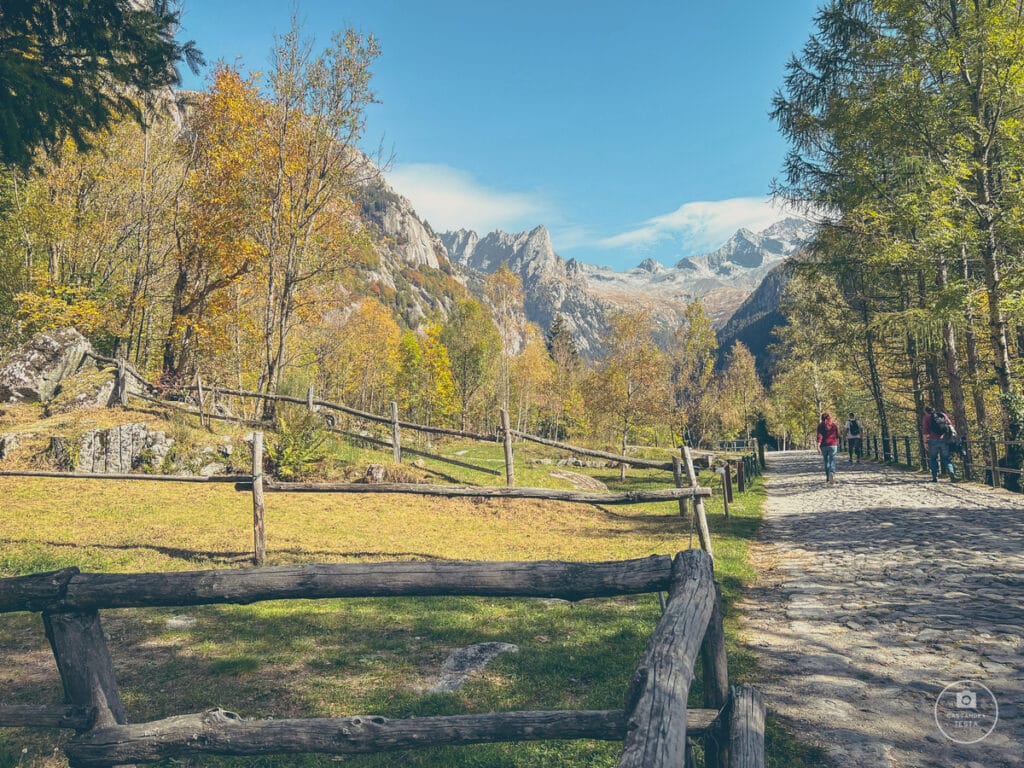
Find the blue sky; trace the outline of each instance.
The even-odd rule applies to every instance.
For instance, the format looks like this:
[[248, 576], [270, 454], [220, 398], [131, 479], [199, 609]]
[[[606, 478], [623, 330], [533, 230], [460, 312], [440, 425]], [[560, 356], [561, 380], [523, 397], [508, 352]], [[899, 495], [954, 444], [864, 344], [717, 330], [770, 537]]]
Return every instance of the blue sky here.
[[374, 89], [381, 103], [369, 107], [365, 149], [382, 144], [394, 157], [388, 180], [437, 231], [459, 228], [516, 232], [545, 224], [560, 255], [623, 270], [651, 256], [668, 265], [687, 255], [713, 250], [741, 226], [759, 230], [782, 216], [766, 199], [772, 178], [780, 174], [786, 146], [768, 115], [771, 97], [781, 84], [787, 59], [801, 48], [811, 31], [818, 0], [632, 0], [302, 0], [296, 5], [280, 0], [183, 0], [183, 39], [194, 39], [211, 64], [198, 78], [186, 72], [184, 87], [205, 88], [211, 65], [220, 59], [248, 70], [265, 71], [274, 36], [287, 32], [293, 8], [320, 49], [334, 32], [349, 27], [377, 36], [383, 53], [374, 66]]

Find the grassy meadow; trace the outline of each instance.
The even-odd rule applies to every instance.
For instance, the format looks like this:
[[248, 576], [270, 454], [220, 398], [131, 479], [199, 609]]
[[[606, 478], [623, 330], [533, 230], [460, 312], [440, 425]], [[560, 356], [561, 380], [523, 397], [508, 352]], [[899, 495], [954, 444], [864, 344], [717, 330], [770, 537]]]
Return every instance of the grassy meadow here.
[[[104, 611], [103, 620], [130, 722], [140, 722], [219, 706], [247, 717], [333, 717], [373, 713], [394, 718], [521, 709], [622, 708], [632, 671], [660, 614], [656, 595], [569, 602], [528, 599], [436, 598], [275, 601], [251, 605]], [[413, 496], [300, 494], [271, 493], [266, 498], [267, 564], [420, 559], [453, 560], [613, 560], [671, 553], [696, 545], [696, 537], [673, 503], [605, 507], [526, 500], [421, 499]], [[251, 495], [232, 486], [0, 477], [0, 577], [77, 565], [85, 571], [139, 572], [245, 567], [252, 552]], [[466, 767], [614, 766], [621, 744], [574, 741], [485, 745], [344, 758], [325, 756], [173, 760], [166, 765], [322, 766], [340, 762], [353, 766]], [[731, 506], [731, 519], [722, 518], [720, 497], [709, 503], [718, 577], [726, 598], [731, 677], [756, 683], [756, 668], [736, 638], [736, 620], [729, 607], [753, 575], [747, 549], [757, 530], [763, 490], [759, 480]], [[0, 700], [8, 703], [60, 703], [62, 687], [37, 614], [0, 614]], [[536, 462], [557, 453], [523, 446], [517, 455], [517, 485], [573, 488], [582, 472], [616, 490], [664, 486], [672, 481], [666, 473], [631, 470], [623, 483], [615, 469], [562, 468]], [[457, 693], [434, 693], [429, 690], [450, 650], [487, 640], [516, 643], [520, 652], [501, 656]], [[66, 766], [60, 748], [66, 731], [0, 729], [0, 766]], [[504, 479], [427, 459], [403, 470], [437, 483], [439, 474], [462, 483], [499, 484]], [[769, 735], [770, 766], [801, 766], [813, 758], [773, 723]], [[466, 443], [432, 449], [487, 468], [502, 469], [501, 446]], [[344, 448], [341, 465], [386, 461], [386, 453]], [[700, 702], [699, 673], [692, 692], [694, 705]]]

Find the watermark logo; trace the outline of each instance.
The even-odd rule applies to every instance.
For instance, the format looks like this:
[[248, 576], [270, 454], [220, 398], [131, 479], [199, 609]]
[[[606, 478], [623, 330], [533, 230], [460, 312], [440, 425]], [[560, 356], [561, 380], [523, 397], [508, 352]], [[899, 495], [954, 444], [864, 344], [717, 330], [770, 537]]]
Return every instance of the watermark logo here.
[[981, 741], [992, 733], [998, 721], [998, 703], [992, 692], [982, 683], [969, 680], [961, 680], [946, 686], [935, 701], [934, 715], [937, 726], [944, 736], [951, 741], [961, 744], [971, 744]]

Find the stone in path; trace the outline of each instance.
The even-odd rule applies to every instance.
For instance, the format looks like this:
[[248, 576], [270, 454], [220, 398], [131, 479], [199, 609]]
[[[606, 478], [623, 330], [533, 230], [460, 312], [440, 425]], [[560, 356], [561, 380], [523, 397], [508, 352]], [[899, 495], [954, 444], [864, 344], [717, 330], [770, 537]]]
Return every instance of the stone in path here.
[[[841, 460], [836, 485], [825, 486], [818, 456], [810, 451], [769, 454], [768, 496], [765, 525], [756, 552], [761, 578], [740, 609], [745, 617], [744, 638], [759, 658], [763, 675], [760, 685], [771, 709], [782, 716], [802, 740], [823, 745], [835, 766], [914, 768], [963, 765], [993, 768], [1024, 765], [1024, 498], [970, 484], [930, 483], [927, 476], [868, 464], [850, 465]], [[992, 691], [999, 705], [999, 720], [991, 734], [973, 744], [959, 744], [945, 737], [935, 722], [935, 701], [946, 686], [964, 680], [980, 682]]]

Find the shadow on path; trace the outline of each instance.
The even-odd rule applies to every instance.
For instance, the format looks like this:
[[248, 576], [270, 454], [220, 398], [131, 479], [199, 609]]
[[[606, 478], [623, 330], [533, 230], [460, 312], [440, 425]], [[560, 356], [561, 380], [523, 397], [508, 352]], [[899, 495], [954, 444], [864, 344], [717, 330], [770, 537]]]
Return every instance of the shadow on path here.
[[[930, 478], [868, 464], [840, 464], [836, 484], [825, 485], [819, 457], [813, 452], [770, 453], [766, 518], [757, 554], [762, 578], [743, 605], [746, 638], [762, 664], [769, 705], [790, 721], [801, 736], [824, 745], [837, 766], [1016, 766], [1024, 749], [1024, 639], [1024, 504], [979, 485], [931, 483]], [[999, 704], [999, 721], [991, 734], [968, 746], [947, 739], [935, 723], [935, 701], [946, 685], [962, 680], [979, 681], [991, 689]]]

